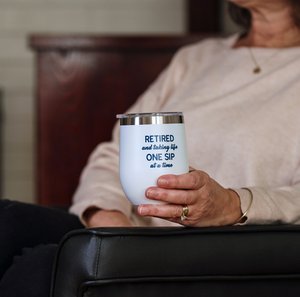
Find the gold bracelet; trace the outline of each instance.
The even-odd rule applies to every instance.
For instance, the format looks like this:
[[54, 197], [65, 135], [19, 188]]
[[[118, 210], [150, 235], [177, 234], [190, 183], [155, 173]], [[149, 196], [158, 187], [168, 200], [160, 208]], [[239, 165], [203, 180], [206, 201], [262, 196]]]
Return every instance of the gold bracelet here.
[[241, 188], [247, 190], [250, 192], [251, 196], [251, 200], [249, 206], [245, 212], [243, 214], [233, 225], [238, 223], [238, 222], [246, 216], [250, 209], [252, 205], [253, 199], [253, 194], [251, 190], [247, 188]]

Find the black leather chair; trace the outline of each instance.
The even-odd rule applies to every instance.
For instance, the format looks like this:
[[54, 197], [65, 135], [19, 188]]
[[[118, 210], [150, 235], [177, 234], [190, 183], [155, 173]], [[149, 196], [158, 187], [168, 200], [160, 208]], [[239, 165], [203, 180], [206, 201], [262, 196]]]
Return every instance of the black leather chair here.
[[136, 297], [157, 296], [199, 296], [203, 297], [210, 296], [256, 296], [300, 296], [300, 226], [282, 225], [280, 226], [244, 226], [201, 228], [100, 228], [81, 230], [69, 233], [62, 241], [57, 254], [53, 273], [51, 297], [100, 296]]

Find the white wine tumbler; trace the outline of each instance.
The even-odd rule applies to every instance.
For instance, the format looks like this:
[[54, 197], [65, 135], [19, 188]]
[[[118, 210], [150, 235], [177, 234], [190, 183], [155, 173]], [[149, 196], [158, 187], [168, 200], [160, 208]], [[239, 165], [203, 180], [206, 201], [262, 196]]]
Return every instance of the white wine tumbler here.
[[182, 112], [158, 112], [156, 113], [122, 114], [117, 116], [120, 120], [120, 156], [119, 171], [121, 184], [125, 194], [133, 205], [148, 204], [161, 204], [161, 202], [151, 200], [145, 197], [145, 192], [148, 187], [153, 186], [157, 186], [157, 180], [161, 175], [172, 174], [178, 175], [188, 173], [189, 169], [187, 153], [184, 118]]

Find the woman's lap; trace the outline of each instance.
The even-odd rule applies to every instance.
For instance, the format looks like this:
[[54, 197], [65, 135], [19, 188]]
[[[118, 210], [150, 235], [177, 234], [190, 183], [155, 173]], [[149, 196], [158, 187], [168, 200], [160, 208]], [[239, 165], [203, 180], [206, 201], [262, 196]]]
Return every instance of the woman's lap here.
[[[38, 276], [46, 276], [49, 271], [49, 262], [53, 262], [53, 256], [57, 245], [65, 234], [75, 229], [79, 229], [83, 227], [78, 218], [63, 211], [41, 206], [5, 200], [0, 200], [0, 279], [3, 277], [0, 283], [0, 296], [4, 296], [1, 290], [8, 287], [4, 284], [12, 281], [16, 288], [16, 283], [23, 272], [25, 281], [26, 270], [28, 282], [20, 281], [20, 285], [28, 285], [29, 278], [33, 287]], [[38, 270], [41, 274], [35, 274]], [[18, 271], [20, 271], [20, 275], [18, 277]]]
[[49, 244], [45, 245], [39, 245], [33, 248], [24, 248], [21, 255], [15, 256], [12, 265], [8, 268], [0, 282], [0, 293], [1, 297], [49, 297], [50, 292], [52, 268], [53, 266], [55, 254], [58, 246], [57, 244]]

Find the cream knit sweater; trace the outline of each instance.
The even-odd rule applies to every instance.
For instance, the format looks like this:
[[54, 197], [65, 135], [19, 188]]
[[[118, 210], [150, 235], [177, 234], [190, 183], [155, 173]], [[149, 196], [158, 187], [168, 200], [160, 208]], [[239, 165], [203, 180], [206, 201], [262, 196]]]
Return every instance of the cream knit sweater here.
[[[241, 190], [244, 186], [252, 190], [254, 198], [253, 204], [248, 214], [246, 224], [300, 223], [300, 47], [281, 49], [253, 48], [253, 52], [263, 71], [257, 75], [253, 73], [254, 63], [247, 47], [233, 48], [237, 35], [224, 39], [210, 39], [181, 49], [175, 56], [171, 64], [127, 112], [184, 111], [190, 166], [206, 172], [225, 188], [232, 188], [240, 195], [243, 212], [248, 208], [250, 197], [248, 190]], [[116, 123], [112, 142], [100, 144], [92, 154], [82, 175], [80, 184], [75, 195], [71, 212], [81, 216], [84, 210], [90, 206], [96, 206], [103, 209], [121, 211], [136, 225], [142, 226], [155, 225], [170, 225], [174, 223], [154, 218], [141, 218], [124, 195], [118, 178], [118, 153], [119, 129]]]

